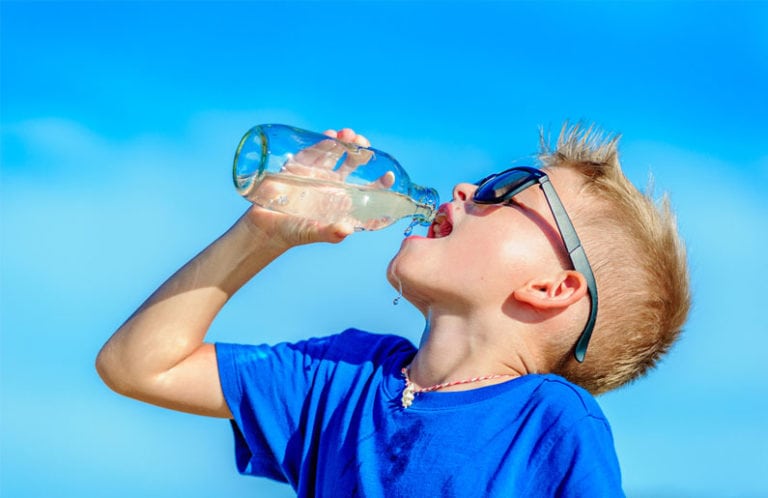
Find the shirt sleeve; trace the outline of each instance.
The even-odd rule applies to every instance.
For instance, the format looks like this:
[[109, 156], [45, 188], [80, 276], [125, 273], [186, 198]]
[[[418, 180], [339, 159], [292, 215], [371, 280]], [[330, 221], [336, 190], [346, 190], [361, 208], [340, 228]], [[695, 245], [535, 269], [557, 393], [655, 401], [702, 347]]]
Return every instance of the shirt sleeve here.
[[312, 339], [294, 344], [285, 343], [274, 346], [254, 346], [216, 343], [216, 349], [220, 379], [224, 396], [232, 414], [232, 426], [234, 431], [236, 464], [240, 473], [267, 477], [295, 485], [301, 460], [296, 453], [301, 451], [305, 420], [301, 420], [305, 401], [313, 385], [323, 380], [318, 378], [318, 368], [332, 339]]
[[554, 496], [574, 498], [608, 498], [625, 497], [622, 489], [620, 469], [614, 446], [613, 437], [607, 422], [603, 417], [588, 415], [564, 433], [560, 443], [553, 450], [551, 458], [562, 460], [557, 467], [567, 470]]
[[294, 343], [283, 343], [273, 346], [251, 346], [216, 343], [216, 349], [220, 380], [225, 399], [230, 409], [235, 439], [235, 454], [238, 471], [244, 474], [261, 476], [288, 483], [297, 489], [302, 473], [311, 472], [313, 454], [319, 438], [323, 437], [327, 415], [335, 412], [339, 405], [351, 403], [350, 396], [367, 386], [372, 373], [393, 354], [413, 355], [416, 349], [406, 340], [400, 337], [366, 333], [355, 329], [349, 329], [340, 334]]
[[610, 426], [595, 400], [585, 391], [563, 381], [548, 381], [543, 390], [549, 401], [547, 412], [549, 422], [543, 425], [540, 443], [532, 455], [535, 471], [526, 496], [549, 496], [561, 498], [608, 498], [625, 497], [621, 483], [621, 474]]

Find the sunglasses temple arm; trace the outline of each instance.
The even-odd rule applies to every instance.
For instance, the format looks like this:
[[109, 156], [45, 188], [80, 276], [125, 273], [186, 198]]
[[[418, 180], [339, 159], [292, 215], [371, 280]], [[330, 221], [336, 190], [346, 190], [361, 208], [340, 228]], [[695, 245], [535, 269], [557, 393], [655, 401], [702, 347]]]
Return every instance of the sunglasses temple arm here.
[[576, 344], [574, 352], [575, 357], [578, 362], [583, 362], [590, 339], [595, 325], [598, 306], [598, 297], [595, 278], [588, 261], [585, 253], [583, 247], [579, 245], [571, 254], [571, 258], [574, 264], [575, 269], [583, 275], [586, 281], [588, 291], [590, 295], [590, 308], [589, 317], [581, 335]]
[[578, 237], [571, 221], [561, 201], [554, 188], [547, 177], [539, 179], [540, 185], [545, 194], [545, 198], [551, 210], [558, 228], [560, 232], [567, 250], [569, 254], [573, 254], [574, 251], [582, 245]]
[[575, 269], [584, 276], [590, 296], [590, 314], [586, 325], [576, 344], [574, 354], [577, 362], [583, 362], [596, 320], [598, 305], [598, 298], [595, 279], [584, 250], [574, 228], [571, 220], [554, 188], [551, 184], [548, 177], [539, 178], [540, 185], [545, 194], [546, 200], [549, 206]]

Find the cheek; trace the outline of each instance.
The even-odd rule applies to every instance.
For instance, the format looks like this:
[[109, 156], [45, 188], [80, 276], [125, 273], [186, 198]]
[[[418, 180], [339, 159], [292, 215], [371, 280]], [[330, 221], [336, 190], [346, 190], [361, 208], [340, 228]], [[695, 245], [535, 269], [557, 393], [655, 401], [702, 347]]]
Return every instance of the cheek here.
[[484, 286], [491, 285], [495, 282], [505, 279], [508, 274], [506, 270], [507, 262], [508, 244], [504, 244], [497, 236], [483, 232], [474, 234], [470, 237], [464, 237], [467, 233], [461, 234], [463, 237], [450, 240], [439, 255], [442, 265], [437, 271], [439, 279], [448, 281], [460, 286], [471, 292], [480, 292]]
[[509, 229], [500, 231], [493, 236], [478, 238], [474, 254], [462, 254], [462, 265], [466, 270], [466, 276], [471, 285], [475, 284], [496, 287], [505, 292], [509, 292], [529, 279], [538, 268], [546, 249], [534, 233], [529, 233], [524, 230], [518, 230], [513, 233]]

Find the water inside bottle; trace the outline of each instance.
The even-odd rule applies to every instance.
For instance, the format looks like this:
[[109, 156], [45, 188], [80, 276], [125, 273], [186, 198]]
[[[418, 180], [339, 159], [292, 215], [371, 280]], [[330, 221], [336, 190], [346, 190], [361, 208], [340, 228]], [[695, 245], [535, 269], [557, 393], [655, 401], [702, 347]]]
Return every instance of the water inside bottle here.
[[[376, 230], [390, 225], [417, 212], [429, 214], [434, 211], [434, 207], [417, 203], [407, 196], [387, 190], [314, 178], [284, 174], [268, 174], [249, 191], [244, 194], [247, 199], [260, 206], [273, 210], [329, 223], [342, 222], [350, 223], [357, 230]], [[406, 230], [408, 235], [422, 221], [415, 219]]]

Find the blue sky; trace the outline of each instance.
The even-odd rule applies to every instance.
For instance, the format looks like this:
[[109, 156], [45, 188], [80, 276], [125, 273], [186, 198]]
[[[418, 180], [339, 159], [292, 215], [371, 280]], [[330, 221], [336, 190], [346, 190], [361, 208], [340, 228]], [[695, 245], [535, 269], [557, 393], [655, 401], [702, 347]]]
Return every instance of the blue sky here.
[[[317, 130], [351, 125], [401, 161], [416, 182], [436, 187], [446, 199], [454, 182], [474, 179], [536, 153], [539, 125], [556, 131], [564, 120], [586, 120], [623, 134], [621, 150], [628, 177], [643, 186], [652, 172], [657, 191], [670, 190], [689, 249], [695, 304], [685, 335], [659, 369], [645, 379], [599, 399], [612, 424], [628, 497], [754, 497], [768, 495], [768, 378], [764, 370], [768, 333], [762, 300], [768, 268], [762, 248], [767, 246], [768, 4], [763, 2], [239, 2], [0, 2], [0, 114], [2, 137], [0, 189], [0, 320], [2, 389], [0, 491], [3, 496], [151, 497], [292, 496], [286, 486], [236, 475], [228, 423], [168, 412], [116, 396], [98, 381], [92, 362], [101, 344], [159, 283], [222, 232], [247, 208], [230, 183], [231, 160], [240, 135], [256, 123], [283, 122]], [[418, 338], [424, 320], [409, 304], [391, 305], [396, 293], [385, 281], [384, 268], [398, 247], [407, 221], [384, 231], [358, 234], [338, 246], [304, 247], [290, 253], [235, 296], [211, 328], [213, 341], [272, 342], [335, 332], [350, 326]]]

